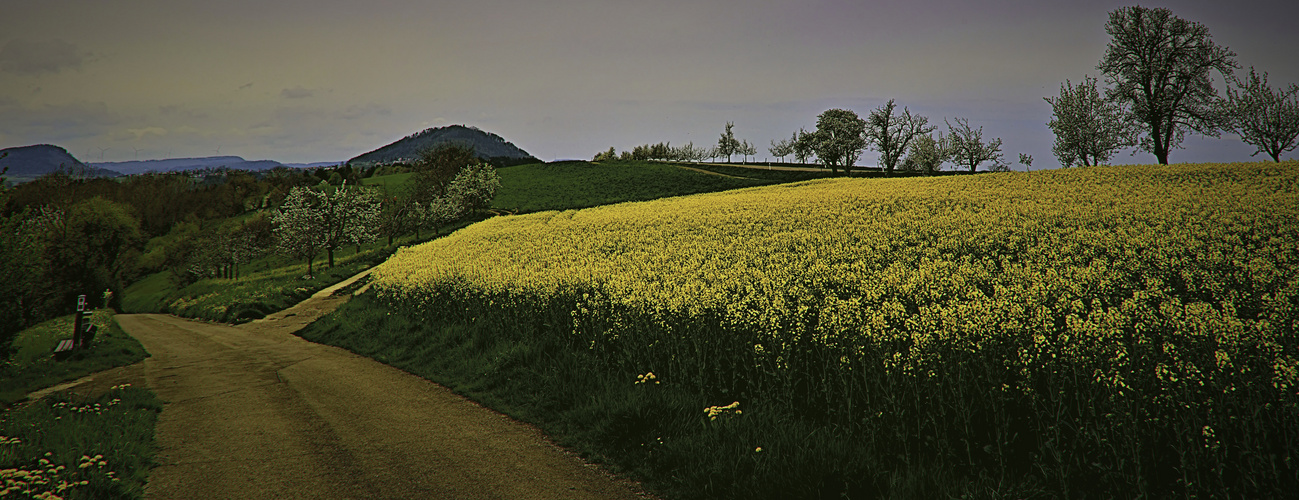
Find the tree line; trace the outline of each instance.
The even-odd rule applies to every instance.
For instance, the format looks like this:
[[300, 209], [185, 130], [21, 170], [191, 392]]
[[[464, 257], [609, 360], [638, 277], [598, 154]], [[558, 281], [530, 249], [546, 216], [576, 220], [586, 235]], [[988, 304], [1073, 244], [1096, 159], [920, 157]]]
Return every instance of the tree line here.
[[[932, 134], [938, 128], [928, 124], [928, 118], [910, 112], [906, 107], [899, 113], [894, 99], [890, 99], [887, 103], [874, 110], [864, 119], [849, 109], [830, 109], [818, 116], [816, 128], [811, 132], [801, 129], [787, 139], [771, 142], [770, 153], [781, 160], [791, 155], [802, 165], [814, 160], [838, 174], [850, 175], [861, 154], [869, 148], [879, 152], [880, 166], [887, 176], [897, 171], [932, 173], [940, 170], [943, 163], [950, 162], [973, 173], [987, 162], [994, 171], [1008, 170], [1008, 166], [1001, 151], [1001, 139], [984, 140], [982, 127], [973, 128], [966, 119], [956, 118], [954, 124], [946, 119], [948, 134], [939, 133], [936, 139]], [[734, 124], [728, 121], [716, 145], [706, 148], [693, 146], [693, 142], [678, 148], [671, 147], [669, 143], [639, 146], [619, 154], [613, 148], [595, 155], [594, 161], [626, 160], [698, 161], [726, 157], [729, 163], [733, 155], [741, 155], [746, 163], [756, 152], [756, 148], [746, 140], [736, 140], [733, 129]], [[1031, 156], [1020, 154], [1021, 162], [1031, 163]]]
[[[1167, 164], [1171, 150], [1178, 148], [1188, 133], [1194, 132], [1217, 138], [1223, 132], [1232, 132], [1257, 149], [1251, 156], [1264, 153], [1279, 163], [1281, 155], [1294, 149], [1299, 135], [1299, 85], [1273, 89], [1268, 83], [1266, 71], [1260, 75], [1252, 66], [1245, 77], [1236, 76], [1235, 53], [1213, 42], [1206, 26], [1177, 17], [1169, 9], [1132, 6], [1110, 12], [1105, 31], [1112, 37], [1097, 68], [1104, 74], [1107, 86], [1099, 88], [1097, 79], [1086, 75], [1076, 86], [1069, 80], [1062, 84], [1058, 96], [1044, 98], [1052, 105], [1053, 115], [1048, 125], [1056, 135], [1053, 151], [1063, 166], [1103, 164], [1119, 151], [1131, 147], [1153, 154], [1160, 164]], [[1212, 79], [1215, 73], [1225, 81], [1225, 95], [1218, 94]]]
[[[1234, 52], [1213, 42], [1205, 25], [1175, 17], [1169, 9], [1132, 6], [1110, 12], [1105, 31], [1112, 37], [1097, 68], [1105, 75], [1106, 87], [1087, 74], [1077, 85], [1066, 79], [1058, 95], [1044, 98], [1053, 108], [1048, 126], [1056, 136], [1052, 151], [1063, 166], [1105, 164], [1119, 151], [1129, 148], [1152, 153], [1159, 164], [1167, 164], [1171, 150], [1179, 148], [1189, 132], [1218, 138], [1223, 131], [1237, 134], [1241, 140], [1277, 161], [1299, 143], [1299, 84], [1277, 89], [1268, 84], [1268, 74], [1249, 67], [1248, 75], [1238, 76]], [[904, 107], [900, 113], [893, 99], [863, 117], [848, 109], [829, 109], [818, 116], [815, 131], [798, 130], [788, 139], [770, 141], [769, 153], [782, 161], [792, 155], [799, 164], [814, 161], [838, 174], [851, 175], [859, 156], [867, 149], [878, 151], [880, 168], [889, 176], [895, 171], [934, 173], [947, 163], [973, 173], [986, 164], [989, 171], [1009, 170], [1000, 138], [984, 140], [982, 127], [974, 128], [966, 118], [944, 119], [945, 134], [923, 117]], [[714, 147], [671, 147], [669, 143], [639, 146], [620, 155], [612, 148], [596, 155], [595, 160], [636, 160], [697, 161], [742, 155], [746, 163], [755, 148], [746, 140], [737, 140], [729, 121]], [[1214, 86], [1214, 74], [1225, 82], [1225, 94], [1219, 94]], [[1019, 163], [1031, 168], [1032, 156], [1019, 153]]]
[[272, 251], [307, 261], [310, 275], [314, 259], [324, 254], [332, 267], [335, 251], [347, 245], [359, 245], [387, 235], [389, 246], [395, 237], [438, 226], [487, 207], [500, 183], [493, 167], [478, 160], [472, 149], [458, 146], [426, 151], [416, 163], [402, 168], [414, 172], [408, 190], [394, 195], [361, 185], [361, 179], [384, 170], [383, 166], [363, 169], [346, 166], [308, 170], [282, 169], [255, 173], [233, 170], [144, 174], [114, 179], [90, 178], [60, 171], [13, 187], [0, 187], [0, 297], [0, 359], [7, 357], [12, 337], [24, 328], [70, 311], [77, 295], [111, 297], [104, 305], [117, 307], [127, 285], [146, 275], [168, 270], [179, 286], [207, 277], [238, 278], [241, 266]]

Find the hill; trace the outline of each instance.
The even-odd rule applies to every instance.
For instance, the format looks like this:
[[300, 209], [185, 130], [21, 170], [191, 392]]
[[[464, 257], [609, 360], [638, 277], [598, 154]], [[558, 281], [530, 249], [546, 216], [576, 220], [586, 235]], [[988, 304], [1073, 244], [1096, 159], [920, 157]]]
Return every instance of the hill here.
[[474, 148], [479, 157], [497, 166], [515, 165], [540, 161], [528, 153], [493, 133], [483, 131], [475, 127], [460, 125], [453, 125], [448, 127], [431, 128], [406, 137], [385, 146], [350, 159], [346, 163], [354, 165], [366, 165], [408, 161], [418, 157], [419, 151], [448, 143], [466, 145]]
[[[637, 473], [666, 498], [801, 498], [818, 491], [857, 498], [931, 498], [1003, 494], [1018, 497], [1117, 497], [1140, 488], [1202, 496], [1282, 497], [1299, 488], [1297, 477], [1272, 463], [1293, 463], [1299, 443], [1289, 429], [1299, 429], [1299, 362], [1294, 358], [1298, 310], [1299, 162], [1121, 166], [905, 179], [828, 179], [565, 211], [494, 218], [398, 253], [371, 273], [371, 291], [306, 329], [302, 336], [385, 360], [413, 374], [436, 374], [439, 383], [536, 423], [559, 441]], [[1146, 465], [1122, 467], [1139, 454]]]
[[213, 156], [215, 157], [183, 158], [153, 160], [91, 163], [95, 167], [109, 169], [127, 175], [138, 174], [148, 172], [165, 172], [195, 170], [211, 168], [224, 168], [253, 171], [267, 170], [280, 166], [281, 163], [270, 160], [247, 160], [238, 156]]
[[61, 147], [46, 144], [0, 149], [0, 168], [9, 167], [6, 177], [16, 181], [30, 180], [56, 171], [61, 168], [78, 173], [98, 177], [120, 177], [120, 172], [96, 167], [83, 163]]
[[632, 161], [596, 164], [584, 161], [521, 165], [497, 169], [502, 184], [492, 204], [493, 208], [517, 212], [576, 209], [632, 201], [641, 201], [706, 192], [711, 192], [770, 184], [776, 181], [713, 174], [665, 163]]

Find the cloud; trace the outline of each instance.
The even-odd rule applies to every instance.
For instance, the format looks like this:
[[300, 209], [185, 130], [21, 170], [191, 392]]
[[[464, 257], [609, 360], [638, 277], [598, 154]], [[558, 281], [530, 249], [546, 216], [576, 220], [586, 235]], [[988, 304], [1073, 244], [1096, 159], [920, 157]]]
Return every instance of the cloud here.
[[364, 105], [352, 105], [337, 113], [338, 118], [349, 121], [380, 116], [389, 116], [392, 110], [385, 106], [371, 102]]
[[170, 118], [178, 118], [189, 121], [195, 121], [209, 119], [209, 114], [205, 112], [188, 108], [190, 107], [174, 104], [162, 105], [158, 107], [159, 112], [162, 116]]
[[280, 94], [281, 97], [287, 99], [298, 99], [310, 97], [314, 95], [314, 91], [299, 86], [291, 89], [287, 88], [283, 89]]
[[137, 140], [149, 135], [164, 136], [168, 134], [168, 130], [162, 127], [148, 126], [149, 127], [131, 128], [126, 129], [126, 133], [130, 134]]
[[0, 121], [0, 135], [11, 141], [30, 144], [39, 143], [58, 143], [62, 141], [85, 138], [108, 133], [124, 120], [120, 115], [109, 110], [106, 103], [98, 101], [77, 101], [61, 104], [23, 105], [12, 100], [0, 100], [0, 116], [6, 117]]
[[15, 73], [37, 75], [44, 73], [58, 73], [66, 69], [79, 69], [86, 60], [88, 54], [80, 51], [76, 44], [59, 39], [42, 41], [38, 40], [12, 39], [0, 51], [0, 70]]

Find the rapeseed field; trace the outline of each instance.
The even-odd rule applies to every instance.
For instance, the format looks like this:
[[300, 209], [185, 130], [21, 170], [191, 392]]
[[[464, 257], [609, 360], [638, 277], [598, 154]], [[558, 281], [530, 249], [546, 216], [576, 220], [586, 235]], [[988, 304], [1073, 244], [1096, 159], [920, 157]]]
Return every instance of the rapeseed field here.
[[[1299, 162], [1123, 166], [938, 178], [820, 180], [566, 211], [494, 218], [430, 243], [401, 250], [372, 274], [379, 298], [410, 314], [498, 324], [498, 331], [586, 350], [610, 377], [655, 373], [655, 385], [694, 394], [710, 409], [733, 402], [744, 410], [724, 423], [739, 427], [748, 419], [826, 429], [867, 462], [840, 470], [845, 491], [899, 492], [897, 470], [945, 470], [957, 494], [1031, 496], [1278, 496], [1299, 486]], [[807, 451], [796, 438], [779, 443], [737, 443], [763, 452], [756, 467]], [[714, 425], [704, 412], [699, 426]]]

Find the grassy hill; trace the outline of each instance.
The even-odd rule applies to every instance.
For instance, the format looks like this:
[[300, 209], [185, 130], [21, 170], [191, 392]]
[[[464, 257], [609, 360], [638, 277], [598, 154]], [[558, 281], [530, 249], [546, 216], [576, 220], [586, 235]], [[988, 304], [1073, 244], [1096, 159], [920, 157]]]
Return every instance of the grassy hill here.
[[[550, 210], [565, 210], [632, 201], [643, 201], [667, 197], [756, 186], [801, 179], [796, 171], [794, 175], [766, 174], [761, 178], [744, 178], [734, 173], [716, 174], [659, 162], [623, 162], [595, 163], [583, 161], [527, 164], [496, 169], [503, 183], [492, 205], [494, 209], [523, 213]], [[401, 173], [363, 179], [363, 186], [377, 186], [391, 194], [400, 195], [413, 173]]]
[[[364, 247], [359, 255], [341, 251], [338, 269], [323, 270], [310, 280], [301, 280], [306, 265], [271, 253], [244, 266], [244, 275], [236, 279], [205, 279], [183, 286], [167, 271], [149, 276], [128, 287], [123, 297], [123, 310], [127, 312], [169, 312], [184, 316], [231, 322], [247, 321], [288, 306], [335, 282], [384, 259], [390, 250], [375, 242]], [[521, 212], [574, 209], [621, 202], [645, 200], [769, 184], [775, 181], [739, 178], [696, 171], [668, 164], [645, 162], [617, 162], [606, 164], [583, 162], [567, 162], [552, 164], [531, 164], [497, 169], [503, 182], [492, 208]], [[391, 194], [400, 195], [413, 174], [404, 173], [363, 179], [363, 186], [378, 186]], [[416, 242], [412, 236], [398, 244]]]
[[1282, 497], [1299, 488], [1292, 464], [1299, 459], [1299, 265], [1299, 162], [1094, 168], [909, 179], [832, 179], [559, 212], [494, 218], [437, 241], [403, 250], [375, 270], [372, 290], [302, 332], [303, 337], [382, 358], [539, 426], [562, 442], [636, 473], [669, 498], [991, 498], [1123, 497], [1138, 492], [1184, 497]]
[[503, 183], [493, 203], [493, 208], [523, 213], [550, 210], [566, 210], [632, 201], [644, 201], [665, 197], [718, 191], [769, 184], [775, 181], [732, 177], [695, 171], [669, 164], [638, 161], [598, 163], [576, 161], [542, 164], [531, 164], [497, 169]]

